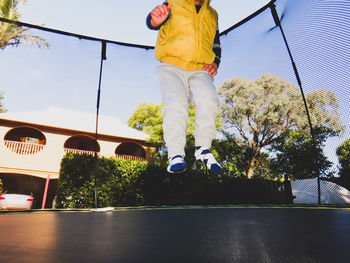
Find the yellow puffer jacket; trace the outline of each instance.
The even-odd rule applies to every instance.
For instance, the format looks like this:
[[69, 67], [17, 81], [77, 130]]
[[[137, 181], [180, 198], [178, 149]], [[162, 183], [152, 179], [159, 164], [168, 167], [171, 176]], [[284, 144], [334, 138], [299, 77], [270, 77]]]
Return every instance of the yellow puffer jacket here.
[[175, 65], [185, 70], [195, 70], [202, 69], [205, 64], [213, 63], [216, 54], [213, 51], [213, 44], [217, 27], [218, 16], [216, 11], [209, 5], [211, 0], [205, 0], [198, 14], [197, 13], [193, 0], [168, 0], [168, 2], [171, 7], [171, 14], [167, 22], [162, 25], [159, 31], [155, 51], [156, 58], [162, 62]]

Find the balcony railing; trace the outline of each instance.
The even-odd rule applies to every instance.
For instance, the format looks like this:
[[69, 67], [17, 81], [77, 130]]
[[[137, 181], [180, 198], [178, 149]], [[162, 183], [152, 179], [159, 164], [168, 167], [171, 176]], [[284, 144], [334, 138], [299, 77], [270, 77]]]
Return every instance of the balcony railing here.
[[146, 159], [142, 157], [127, 155], [122, 155], [116, 154], [116, 158], [120, 158], [130, 160], [146, 161]]
[[81, 154], [90, 155], [94, 155], [95, 153], [95, 151], [90, 151], [77, 149], [65, 148], [64, 147], [64, 152], [67, 153]]
[[[12, 151], [18, 154], [27, 155], [34, 154], [40, 151], [44, 148], [45, 145], [31, 143], [27, 143], [15, 141], [4, 140], [5, 146]], [[80, 154], [93, 155], [96, 153], [93, 151], [82, 150], [78, 149], [64, 148], [64, 152], [67, 153], [73, 153]], [[131, 160], [146, 161], [146, 159], [142, 157], [127, 155], [122, 155], [116, 154], [116, 158], [120, 158], [128, 160]]]
[[4, 140], [5, 146], [12, 151], [18, 154], [27, 155], [34, 154], [40, 151], [44, 148], [44, 145], [40, 144], [31, 143], [27, 143], [16, 141], [14, 141]]

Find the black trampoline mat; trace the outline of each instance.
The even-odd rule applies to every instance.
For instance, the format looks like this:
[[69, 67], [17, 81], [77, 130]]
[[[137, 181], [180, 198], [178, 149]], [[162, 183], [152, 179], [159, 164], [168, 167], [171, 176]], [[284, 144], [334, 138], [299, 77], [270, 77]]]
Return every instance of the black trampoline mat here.
[[0, 262], [116, 262], [253, 262], [350, 262], [350, 209], [338, 209], [247, 207], [222, 207], [220, 208], [138, 209], [122, 210], [104, 213], [94, 212], [57, 212], [0, 214]]

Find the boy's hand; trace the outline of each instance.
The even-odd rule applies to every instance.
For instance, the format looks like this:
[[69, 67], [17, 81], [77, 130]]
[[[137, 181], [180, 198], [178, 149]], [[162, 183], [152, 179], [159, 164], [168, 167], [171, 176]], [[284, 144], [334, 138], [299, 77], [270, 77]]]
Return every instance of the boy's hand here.
[[206, 70], [211, 77], [214, 77], [217, 73], [217, 71], [218, 67], [216, 63], [211, 63], [213, 64], [208, 64], [204, 65], [203, 70]]
[[157, 27], [163, 23], [167, 18], [169, 14], [171, 8], [170, 5], [159, 5], [154, 8], [151, 13], [151, 20], [150, 22], [152, 27]]

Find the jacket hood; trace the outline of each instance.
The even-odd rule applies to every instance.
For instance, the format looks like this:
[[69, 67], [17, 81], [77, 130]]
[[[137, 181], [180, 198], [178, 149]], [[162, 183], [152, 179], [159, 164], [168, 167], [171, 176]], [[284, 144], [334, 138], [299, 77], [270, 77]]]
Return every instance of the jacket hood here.
[[[208, 4], [209, 5], [212, 0], [204, 0], [203, 4]], [[193, 0], [189, 0], [187, 1], [193, 2]]]

